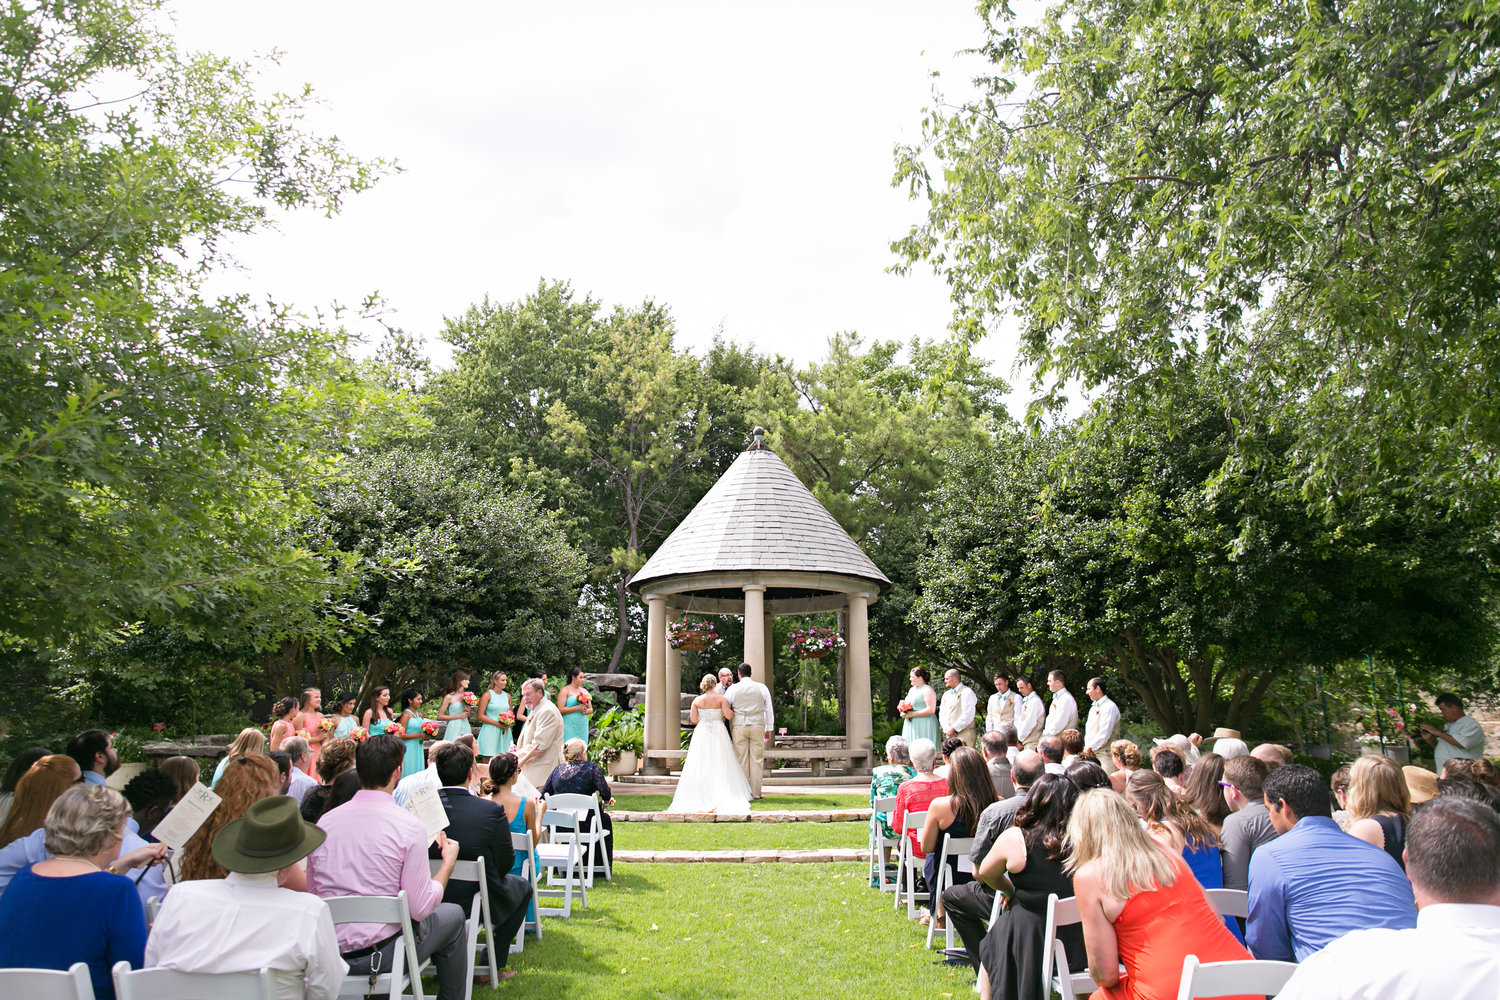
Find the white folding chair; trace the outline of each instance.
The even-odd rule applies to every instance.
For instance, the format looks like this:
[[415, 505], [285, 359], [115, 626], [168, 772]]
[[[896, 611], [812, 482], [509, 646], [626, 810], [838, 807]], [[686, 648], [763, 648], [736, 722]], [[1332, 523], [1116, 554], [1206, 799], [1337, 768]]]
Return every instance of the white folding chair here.
[[1248, 892], [1244, 890], [1221, 888], [1204, 890], [1206, 896], [1212, 905], [1221, 916], [1248, 919]]
[[1080, 995], [1087, 997], [1097, 988], [1087, 969], [1075, 973], [1070, 969], [1063, 943], [1056, 935], [1059, 928], [1081, 923], [1081, 916], [1075, 897], [1059, 899], [1056, 894], [1049, 894], [1044, 937], [1045, 946], [1042, 969], [1042, 987], [1044, 996], [1055, 990], [1063, 1000], [1075, 1000]]
[[612, 880], [609, 854], [604, 848], [604, 841], [613, 833], [603, 827], [602, 807], [597, 793], [586, 795], [574, 793], [556, 793], [544, 797], [549, 811], [569, 811], [577, 817], [579, 828], [576, 835], [554, 830], [553, 842], [557, 842], [560, 837], [576, 836], [580, 845], [581, 864], [586, 886], [592, 888], [596, 869], [593, 860], [594, 848], [598, 847], [602, 861], [601, 865], [606, 881]]
[[[498, 966], [494, 953], [494, 932], [491, 920], [485, 862], [482, 857], [472, 861], [456, 860], [449, 880], [474, 883], [477, 887], [466, 923], [466, 932], [468, 936], [468, 950], [466, 1000], [471, 997], [479, 949], [485, 949], [489, 971], [489, 984], [498, 984]], [[430, 867], [434, 874], [441, 866], [442, 860], [430, 860]], [[479, 933], [483, 929], [485, 944], [479, 942]]]
[[1296, 963], [1270, 960], [1248, 960], [1226, 961], [1200, 964], [1196, 955], [1185, 956], [1177, 1000], [1193, 1000], [1243, 994], [1277, 996], [1298, 967]]
[[235, 973], [192, 973], [160, 968], [148, 968], [132, 970], [128, 962], [120, 961], [113, 966], [112, 974], [117, 1000], [278, 1000], [272, 971], [268, 969]]
[[[950, 858], [960, 858], [960, 867], [968, 865], [968, 856], [973, 847], [973, 838], [962, 838], [944, 837], [935, 881], [936, 885], [932, 887], [931, 918], [928, 925], [926, 948], [931, 949], [937, 921], [938, 905], [943, 889], [951, 884], [951, 874], [947, 863]], [[952, 949], [954, 945], [954, 931], [952, 922], [945, 919], [945, 949]]]
[[[868, 834], [869, 860], [869, 877], [882, 892], [896, 891], [899, 883], [899, 868], [894, 872], [890, 872], [891, 867], [886, 861], [886, 850], [890, 848], [899, 849], [899, 838], [887, 838], [878, 817], [882, 813], [888, 815], [894, 811], [896, 800], [894, 796], [875, 798], [872, 803]], [[891, 877], [887, 879], [888, 871]]]
[[335, 925], [346, 923], [366, 923], [395, 924], [401, 928], [389, 970], [381, 970], [373, 979], [367, 974], [352, 974], [346, 977], [340, 989], [339, 997], [365, 997], [371, 995], [386, 995], [398, 1000], [409, 995], [415, 1000], [424, 1000], [421, 979], [422, 969], [428, 964], [418, 960], [407, 895], [403, 889], [395, 896], [345, 896], [325, 898]]
[[20, 968], [0, 969], [0, 997], [26, 998], [26, 1000], [96, 1000], [87, 963], [76, 962], [66, 971]]
[[986, 929], [994, 926], [995, 922], [999, 920], [1002, 913], [1003, 895], [1000, 891], [995, 890], [991, 911], [986, 925]]
[[921, 872], [925, 859], [915, 855], [907, 831], [914, 831], [919, 836], [926, 817], [926, 811], [905, 814], [899, 832], [898, 870], [897, 874], [898, 882], [893, 908], [899, 908], [904, 895], [908, 911], [908, 919], [917, 919], [917, 910], [915, 903], [916, 889], [916, 877]]
[[145, 906], [146, 919], [148, 926], [153, 925], [158, 915], [163, 902], [161, 896], [152, 896], [147, 899]]
[[538, 897], [560, 898], [564, 901], [561, 907], [543, 908], [538, 902], [537, 915], [571, 917], [574, 889], [578, 891], [581, 906], [587, 909], [587, 888], [582, 877], [578, 817], [569, 811], [549, 809], [542, 815], [541, 824], [548, 829], [548, 842], [537, 845], [535, 849], [539, 884], [544, 871], [546, 876], [545, 887], [537, 890]]
[[514, 850], [524, 859], [521, 874], [528, 882], [532, 891], [532, 902], [528, 908], [537, 915], [535, 919], [528, 917], [518, 930], [516, 940], [509, 946], [512, 954], [521, 953], [524, 946], [524, 937], [528, 930], [534, 931], [539, 941], [542, 936], [540, 913], [536, 911], [536, 895], [538, 887], [535, 867], [532, 862], [533, 842], [530, 831], [519, 833], [512, 831], [511, 836]]

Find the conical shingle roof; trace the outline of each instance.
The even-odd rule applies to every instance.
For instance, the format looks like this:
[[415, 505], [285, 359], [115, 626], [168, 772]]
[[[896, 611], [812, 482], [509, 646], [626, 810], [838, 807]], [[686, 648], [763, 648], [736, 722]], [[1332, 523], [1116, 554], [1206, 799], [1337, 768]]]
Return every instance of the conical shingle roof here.
[[873, 581], [884, 594], [892, 584], [833, 517], [774, 452], [763, 449], [743, 452], [631, 580], [629, 589], [639, 595], [644, 584], [669, 577], [740, 572], [777, 571], [830, 574]]

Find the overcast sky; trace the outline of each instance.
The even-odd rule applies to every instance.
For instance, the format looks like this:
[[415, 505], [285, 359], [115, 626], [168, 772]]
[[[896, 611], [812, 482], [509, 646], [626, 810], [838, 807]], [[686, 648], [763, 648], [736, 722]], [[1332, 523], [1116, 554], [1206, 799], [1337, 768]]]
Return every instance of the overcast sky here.
[[[178, 0], [175, 33], [184, 47], [240, 57], [279, 48], [285, 56], [270, 78], [283, 87], [311, 83], [324, 102], [312, 124], [337, 135], [356, 153], [397, 159], [403, 168], [329, 220], [306, 213], [285, 218], [281, 230], [237, 243], [238, 286], [310, 307], [382, 293], [402, 327], [436, 341], [443, 318], [486, 296], [503, 303], [525, 296], [541, 278], [566, 280], [609, 305], [655, 300], [671, 307], [681, 344], [701, 350], [719, 329], [731, 339], [806, 362], [822, 355], [828, 335], [851, 328], [870, 338], [944, 337], [951, 312], [943, 282], [930, 274], [896, 277], [889, 243], [922, 217], [923, 206], [891, 186], [894, 145], [918, 140], [922, 110], [932, 104], [933, 70], [949, 94], [963, 93], [976, 62], [957, 53], [982, 41], [982, 24], [970, 0], [839, 3], [449, 3], [433, 5], [267, 0], [251, 6]], [[1010, 348], [993, 338], [982, 353], [1008, 361]]]

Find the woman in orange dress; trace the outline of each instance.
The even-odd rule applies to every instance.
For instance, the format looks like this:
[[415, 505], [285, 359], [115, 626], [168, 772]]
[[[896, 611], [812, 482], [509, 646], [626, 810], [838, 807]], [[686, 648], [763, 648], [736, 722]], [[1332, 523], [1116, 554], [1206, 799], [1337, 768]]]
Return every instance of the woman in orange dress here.
[[1091, 1000], [1174, 1000], [1178, 993], [1184, 958], [1191, 953], [1203, 963], [1250, 959], [1249, 953], [1234, 939], [1182, 859], [1152, 839], [1124, 799], [1113, 791], [1095, 788], [1080, 795], [1067, 827], [1072, 849], [1068, 862], [1081, 915], [1090, 974], [1099, 986]]

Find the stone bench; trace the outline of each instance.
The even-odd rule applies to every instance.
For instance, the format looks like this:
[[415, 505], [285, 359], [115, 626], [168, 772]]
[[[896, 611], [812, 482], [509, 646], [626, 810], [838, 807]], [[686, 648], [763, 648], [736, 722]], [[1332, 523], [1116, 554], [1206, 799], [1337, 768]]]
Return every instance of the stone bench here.
[[[852, 751], [846, 747], [781, 747], [773, 744], [765, 749], [765, 757], [768, 763], [773, 760], [805, 762], [813, 777], [824, 776], [826, 761], [843, 761], [848, 769], [852, 771], [868, 766], [868, 755], [862, 752]], [[645, 761], [658, 760], [680, 763], [687, 755], [686, 750], [646, 750]], [[767, 771], [775, 769], [768, 765]]]

